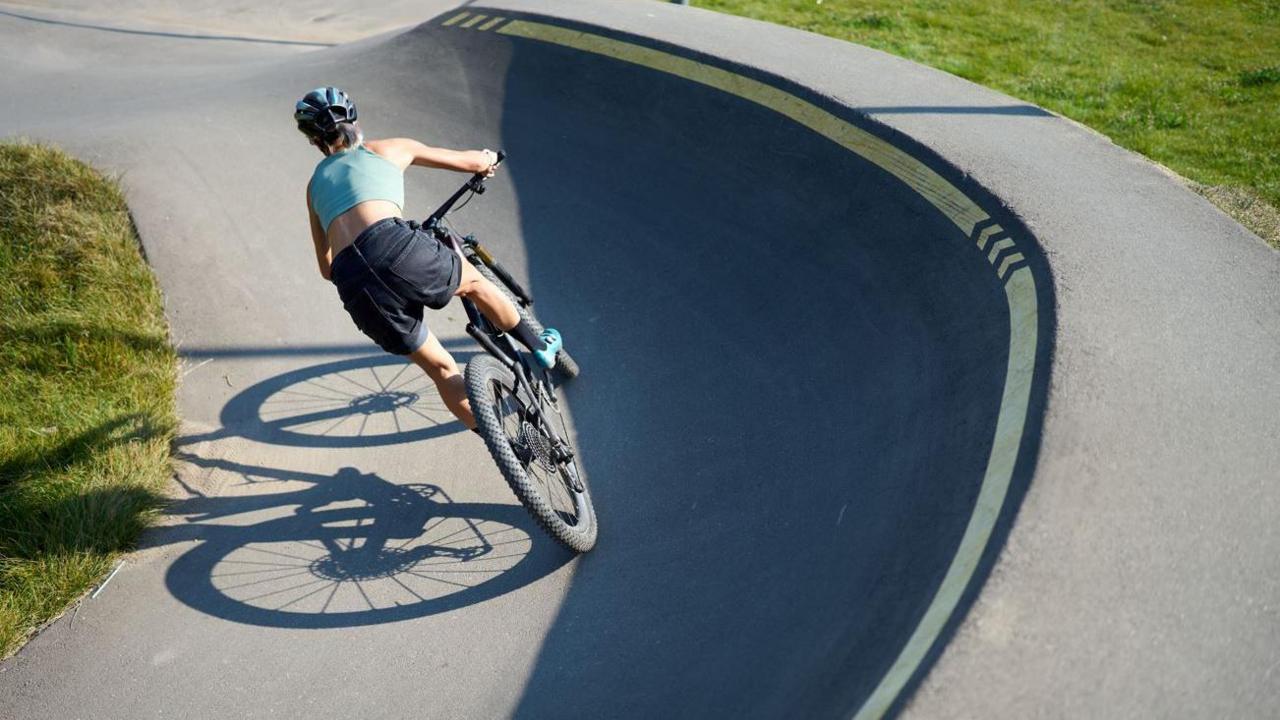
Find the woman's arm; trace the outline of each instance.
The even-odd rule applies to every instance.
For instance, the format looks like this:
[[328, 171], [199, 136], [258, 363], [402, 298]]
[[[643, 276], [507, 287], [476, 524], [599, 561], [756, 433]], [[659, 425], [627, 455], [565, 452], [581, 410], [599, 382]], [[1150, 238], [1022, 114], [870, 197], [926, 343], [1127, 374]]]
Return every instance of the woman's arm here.
[[365, 142], [369, 149], [405, 169], [413, 165], [473, 173], [486, 172], [491, 169], [496, 159], [496, 154], [487, 150], [475, 150], [463, 151], [432, 147], [415, 140], [407, 138], [394, 138]]
[[331, 250], [326, 235], [312, 206], [310, 198], [309, 186], [308, 184], [307, 199], [307, 204], [311, 233], [319, 271], [323, 278], [327, 280], [331, 279]]

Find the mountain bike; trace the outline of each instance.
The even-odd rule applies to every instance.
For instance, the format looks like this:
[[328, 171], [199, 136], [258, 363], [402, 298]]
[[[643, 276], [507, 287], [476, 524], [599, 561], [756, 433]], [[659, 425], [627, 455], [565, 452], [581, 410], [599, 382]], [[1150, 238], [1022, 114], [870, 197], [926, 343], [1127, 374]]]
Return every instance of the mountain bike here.
[[[466, 330], [487, 354], [475, 356], [467, 365], [464, 375], [466, 391], [482, 438], [508, 485], [537, 522], [558, 541], [579, 554], [589, 551], [597, 540], [597, 519], [586, 480], [583, 475], [561, 409], [558, 387], [578, 375], [580, 367], [562, 348], [551, 371], [538, 367], [521, 352], [511, 337], [494, 326], [469, 299], [461, 299], [468, 318]], [[485, 175], [475, 174], [420, 225], [458, 253], [507, 295], [523, 318], [540, 334], [543, 327], [533, 315], [531, 295], [473, 235], [460, 236], [446, 223], [446, 217], [465, 196], [461, 207], [485, 190]], [[502, 163], [507, 155], [499, 151], [497, 163]]]

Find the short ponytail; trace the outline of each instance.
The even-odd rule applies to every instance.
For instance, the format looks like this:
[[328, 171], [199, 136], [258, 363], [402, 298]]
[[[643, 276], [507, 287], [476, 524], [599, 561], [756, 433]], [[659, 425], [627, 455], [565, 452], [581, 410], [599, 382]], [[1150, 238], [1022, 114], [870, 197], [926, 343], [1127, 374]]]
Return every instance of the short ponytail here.
[[325, 134], [320, 139], [332, 152], [341, 148], [348, 149], [355, 147], [362, 141], [363, 136], [357, 121], [351, 122], [341, 122], [337, 124], [333, 131]]

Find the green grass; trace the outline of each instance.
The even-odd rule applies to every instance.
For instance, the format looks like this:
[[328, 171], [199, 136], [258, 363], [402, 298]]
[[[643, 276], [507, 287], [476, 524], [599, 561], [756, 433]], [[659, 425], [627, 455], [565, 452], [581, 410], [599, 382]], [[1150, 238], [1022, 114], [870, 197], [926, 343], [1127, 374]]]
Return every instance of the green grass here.
[[927, 64], [1053, 110], [1100, 131], [1120, 145], [1148, 156], [1195, 182], [1193, 186], [1274, 245], [1280, 246], [1276, 208], [1280, 206], [1280, 0], [736, 0], [693, 0], [699, 6], [765, 20], [863, 44]]
[[41, 623], [55, 617], [106, 574], [119, 552], [129, 549], [158, 502], [158, 490], [168, 477], [170, 444], [175, 426], [176, 357], [169, 344], [159, 290], [146, 263], [120, 191], [114, 183], [54, 148], [23, 144], [0, 144], [0, 607], [0, 658], [12, 654]]

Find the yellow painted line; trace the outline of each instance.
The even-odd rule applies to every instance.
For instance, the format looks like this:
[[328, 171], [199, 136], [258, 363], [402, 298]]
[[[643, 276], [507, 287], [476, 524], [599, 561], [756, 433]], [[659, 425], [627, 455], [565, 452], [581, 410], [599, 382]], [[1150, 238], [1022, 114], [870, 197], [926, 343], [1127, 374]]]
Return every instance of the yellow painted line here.
[[445, 26], [450, 26], [455, 24], [470, 15], [470, 12], [464, 11], [454, 16], [442, 23]]
[[788, 117], [865, 158], [906, 183], [950, 218], [968, 236], [977, 222], [987, 219], [987, 214], [950, 183], [915, 158], [875, 136], [792, 94], [759, 81], [716, 67], [654, 49], [578, 31], [530, 21], [514, 20], [497, 32], [562, 45], [647, 67], [691, 80], [755, 102]]
[[506, 18], [500, 16], [492, 19], [480, 26], [479, 30], [483, 31], [487, 31], [499, 24]]
[[857, 714], [855, 720], [882, 717], [895, 700], [941, 632], [974, 572], [991, 535], [1007, 494], [1023, 432], [1034, 369], [1038, 322], [1035, 286], [1031, 271], [1024, 266], [1012, 273], [1004, 286], [1010, 310], [1011, 346], [1002, 401], [986, 472], [975, 507], [955, 557], [925, 614], [895, 663]]
[[992, 244], [988, 257], [989, 263], [994, 264], [1000, 253], [1004, 250], [1015, 246], [1015, 241], [1011, 238], [1005, 237]]
[[[989, 457], [974, 511], [946, 574], [925, 613], [895, 661], [856, 715], [857, 720], [880, 717], [889, 709], [916, 670], [954, 612], [983, 555], [1005, 501], [1020, 448], [1031, 391], [1038, 338], [1038, 308], [1034, 277], [1028, 267], [1019, 267], [1004, 282], [1010, 320], [1010, 336], [1005, 382]], [[893, 175], [941, 211], [969, 238], [977, 225], [990, 217], [959, 188], [901, 149], [788, 92], [759, 81], [711, 65], [631, 43], [533, 21], [515, 20], [499, 29], [498, 33], [560, 45], [638, 65], [693, 81], [748, 100], [779, 113], [842, 146]], [[999, 227], [983, 229], [978, 241], [983, 246]], [[992, 248], [1017, 246], [1008, 237], [994, 244]]]
[[976, 245], [980, 251], [985, 251], [987, 243], [992, 235], [1003, 231], [1000, 225], [992, 225], [983, 229], [977, 238]]
[[1011, 265], [1017, 262], [1024, 260], [1024, 256], [1020, 253], [1015, 252], [1005, 257], [1001, 263], [997, 271], [997, 276], [1003, 280]]
[[478, 23], [485, 19], [487, 16], [482, 14], [478, 14], [468, 20], [460, 26], [466, 28], [470, 28], [474, 26]]

